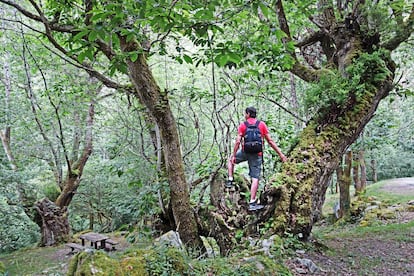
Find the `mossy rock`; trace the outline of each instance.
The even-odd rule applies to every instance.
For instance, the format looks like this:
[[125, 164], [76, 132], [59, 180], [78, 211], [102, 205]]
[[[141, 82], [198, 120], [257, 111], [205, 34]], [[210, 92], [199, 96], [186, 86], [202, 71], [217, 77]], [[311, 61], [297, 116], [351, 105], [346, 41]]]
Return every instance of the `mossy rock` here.
[[[105, 253], [97, 251], [91, 252], [83, 252], [79, 253], [73, 257], [70, 263], [67, 275], [72, 276], [76, 276], [80, 275], [84, 276], [95, 275], [120, 275], [121, 270], [121, 266], [119, 262], [115, 260], [108, 257]], [[138, 275], [137, 273], [132, 275]]]
[[396, 213], [394, 211], [387, 209], [381, 209], [377, 211], [377, 214], [378, 218], [386, 220], [395, 219], [396, 217]]

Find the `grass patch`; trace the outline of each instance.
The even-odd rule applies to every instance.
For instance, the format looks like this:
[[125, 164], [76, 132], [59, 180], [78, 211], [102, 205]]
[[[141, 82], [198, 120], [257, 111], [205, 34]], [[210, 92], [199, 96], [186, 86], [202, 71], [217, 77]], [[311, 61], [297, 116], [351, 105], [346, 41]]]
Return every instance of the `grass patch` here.
[[30, 248], [16, 251], [6, 255], [0, 255], [0, 261], [5, 265], [5, 271], [6, 275], [53, 275], [57, 276], [66, 274], [62, 271], [62, 267], [66, 264], [63, 264], [56, 260], [55, 255], [58, 250], [63, 247], [41, 247], [39, 248]]
[[410, 221], [409, 223], [401, 224], [391, 224], [372, 226], [365, 226], [363, 227], [355, 225], [347, 225], [343, 227], [339, 228], [338, 226], [333, 225], [315, 228], [314, 235], [316, 237], [319, 239], [328, 239], [337, 238], [341, 239], [346, 238], [366, 238], [372, 236], [377, 236], [381, 235], [381, 237], [391, 240], [408, 242], [413, 240], [412, 233], [414, 229], [414, 221]]

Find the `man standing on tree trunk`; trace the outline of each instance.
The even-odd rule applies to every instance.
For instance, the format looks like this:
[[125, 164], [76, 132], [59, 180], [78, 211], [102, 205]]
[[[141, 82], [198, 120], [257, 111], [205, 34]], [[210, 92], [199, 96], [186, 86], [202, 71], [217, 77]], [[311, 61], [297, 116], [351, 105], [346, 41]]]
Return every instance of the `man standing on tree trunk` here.
[[[276, 152], [284, 163], [287, 159], [270, 136], [268, 129], [265, 123], [256, 119], [256, 109], [253, 107], [248, 107], [245, 111], [245, 117], [246, 121], [240, 124], [238, 128], [238, 133], [233, 152], [228, 162], [228, 179], [226, 183], [226, 188], [230, 188], [234, 186], [233, 177], [234, 169], [235, 165], [248, 160], [249, 174], [252, 179], [251, 188], [251, 193], [249, 207], [250, 211], [258, 210], [264, 207], [261, 205], [257, 204], [256, 194], [258, 189], [263, 157], [262, 148], [263, 142], [264, 144], [263, 138], [265, 138], [269, 144]], [[243, 144], [240, 150], [239, 148], [240, 144]]]

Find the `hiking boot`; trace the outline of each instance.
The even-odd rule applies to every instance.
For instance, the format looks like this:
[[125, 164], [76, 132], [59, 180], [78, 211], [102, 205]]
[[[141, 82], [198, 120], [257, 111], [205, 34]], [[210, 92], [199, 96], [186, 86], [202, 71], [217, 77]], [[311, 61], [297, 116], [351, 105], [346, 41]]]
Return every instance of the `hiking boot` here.
[[259, 210], [263, 208], [264, 208], [264, 206], [256, 203], [258, 202], [256, 201], [252, 202], [250, 202], [249, 205], [249, 211], [252, 211]]
[[225, 183], [225, 187], [228, 188], [232, 188], [234, 185], [234, 181], [232, 180], [227, 180]]

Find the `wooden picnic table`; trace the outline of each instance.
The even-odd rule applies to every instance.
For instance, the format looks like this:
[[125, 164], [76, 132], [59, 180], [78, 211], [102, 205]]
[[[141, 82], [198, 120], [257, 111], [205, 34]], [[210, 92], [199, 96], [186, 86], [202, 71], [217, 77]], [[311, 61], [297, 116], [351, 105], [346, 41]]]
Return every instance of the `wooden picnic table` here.
[[[92, 246], [96, 249], [105, 249], [106, 246], [105, 243], [109, 238], [108, 236], [97, 233], [91, 232], [83, 234], [78, 238], [80, 238], [82, 242], [82, 246], [85, 246], [85, 241], [89, 241], [91, 245]], [[99, 247], [98, 245], [99, 242]]]

